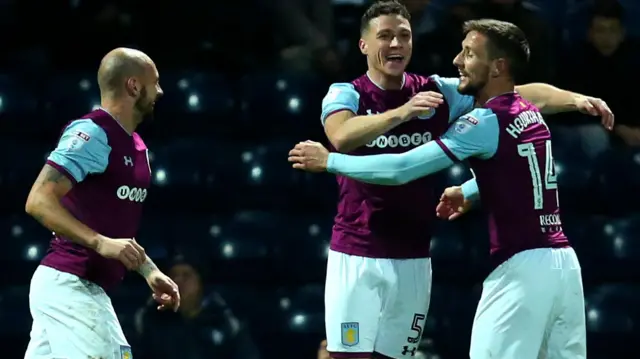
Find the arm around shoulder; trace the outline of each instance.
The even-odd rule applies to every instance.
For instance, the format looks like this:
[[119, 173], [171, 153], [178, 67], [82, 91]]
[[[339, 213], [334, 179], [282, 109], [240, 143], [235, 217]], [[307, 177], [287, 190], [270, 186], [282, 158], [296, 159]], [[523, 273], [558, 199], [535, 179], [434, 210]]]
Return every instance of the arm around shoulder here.
[[360, 96], [352, 84], [344, 83], [332, 84], [323, 101], [321, 120], [324, 126], [326, 135], [333, 146], [337, 151], [345, 153], [365, 145], [403, 122], [398, 110], [391, 110], [384, 113], [358, 116]]
[[580, 99], [585, 97], [584, 95], [561, 89], [551, 85], [543, 83], [531, 83], [523, 85], [516, 86], [516, 90], [522, 97], [531, 102], [544, 114], [551, 114], [563, 112], [577, 111]]

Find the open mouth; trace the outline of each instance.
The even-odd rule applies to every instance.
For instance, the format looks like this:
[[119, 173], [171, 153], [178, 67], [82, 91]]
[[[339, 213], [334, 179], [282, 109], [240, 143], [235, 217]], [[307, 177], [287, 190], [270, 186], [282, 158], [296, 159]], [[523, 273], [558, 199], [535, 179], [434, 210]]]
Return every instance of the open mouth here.
[[465, 73], [464, 73], [461, 71], [459, 71], [459, 76], [461, 81], [469, 78], [468, 77]]
[[389, 62], [396, 63], [402, 63], [404, 60], [404, 56], [398, 54], [394, 54], [392, 55], [386, 56], [386, 60]]

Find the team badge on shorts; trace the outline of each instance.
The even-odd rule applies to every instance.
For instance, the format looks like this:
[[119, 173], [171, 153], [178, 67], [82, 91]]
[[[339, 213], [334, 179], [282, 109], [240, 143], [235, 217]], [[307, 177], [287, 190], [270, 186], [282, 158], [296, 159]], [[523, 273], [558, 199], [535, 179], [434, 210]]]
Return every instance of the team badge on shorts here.
[[121, 359], [133, 359], [131, 348], [128, 346], [120, 346], [120, 349]]
[[359, 322], [348, 322], [341, 324], [341, 332], [342, 344], [346, 346], [356, 346], [359, 342]]

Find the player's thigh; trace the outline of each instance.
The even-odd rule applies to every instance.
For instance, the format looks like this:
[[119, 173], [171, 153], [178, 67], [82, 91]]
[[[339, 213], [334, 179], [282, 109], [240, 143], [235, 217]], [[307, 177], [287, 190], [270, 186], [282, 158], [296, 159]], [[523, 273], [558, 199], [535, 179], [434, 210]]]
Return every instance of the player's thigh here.
[[33, 321], [30, 333], [30, 340], [24, 356], [25, 359], [49, 359], [51, 356], [51, 350], [45, 329], [42, 323], [43, 319], [39, 317], [39, 313], [32, 313]]
[[391, 358], [403, 358], [415, 355], [421, 338], [429, 307], [432, 281], [431, 262], [429, 258], [419, 258], [421, 259], [392, 260], [393, 266], [385, 275], [390, 285], [384, 305], [375, 346], [375, 352]]
[[128, 359], [132, 358], [132, 351], [123, 331], [111, 301], [109, 297], [105, 295], [103, 307], [105, 308], [105, 325], [108, 329], [111, 340], [114, 353], [114, 358], [121, 359]]
[[99, 298], [107, 295], [96, 285], [82, 280], [75, 276], [42, 266], [37, 269], [32, 282], [30, 294], [30, 305], [33, 316], [38, 319], [38, 324], [51, 351], [51, 358], [112, 358], [114, 353], [111, 335], [108, 328], [105, 324], [108, 314], [102, 302]]
[[378, 262], [383, 260], [349, 255], [337, 252], [330, 251], [328, 258], [327, 272], [325, 288], [325, 320], [327, 340], [327, 349], [331, 354], [333, 358], [368, 358], [373, 351], [378, 328], [379, 319], [382, 306], [381, 287], [383, 283], [378, 268]]
[[541, 349], [539, 359], [586, 359], [586, 329], [585, 306], [581, 270], [573, 249], [568, 248], [562, 250], [563, 262], [562, 294], [554, 310], [555, 318], [550, 324], [546, 341]]
[[470, 354], [471, 359], [487, 359], [491, 358], [512, 359], [536, 359], [544, 337], [554, 303], [556, 288], [559, 284], [560, 272], [551, 270], [552, 262], [548, 251], [533, 250], [518, 253], [493, 271], [483, 282], [483, 289], [474, 320], [472, 331]]

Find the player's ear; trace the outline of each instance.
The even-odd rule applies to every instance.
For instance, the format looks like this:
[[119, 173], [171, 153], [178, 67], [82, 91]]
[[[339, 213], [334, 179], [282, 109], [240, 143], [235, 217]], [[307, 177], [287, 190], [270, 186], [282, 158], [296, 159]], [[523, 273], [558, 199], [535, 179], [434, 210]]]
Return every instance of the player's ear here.
[[503, 58], [498, 58], [492, 62], [491, 69], [490, 73], [491, 77], [498, 77], [505, 72], [507, 64], [506, 65], [506, 60]]
[[368, 49], [367, 43], [366, 43], [364, 39], [361, 38], [359, 41], [359, 48], [362, 54], [367, 55]]
[[138, 82], [135, 78], [131, 77], [129, 78], [128, 78], [125, 84], [126, 90], [128, 95], [132, 97], [137, 97], [140, 92], [141, 88], [140, 84]]

